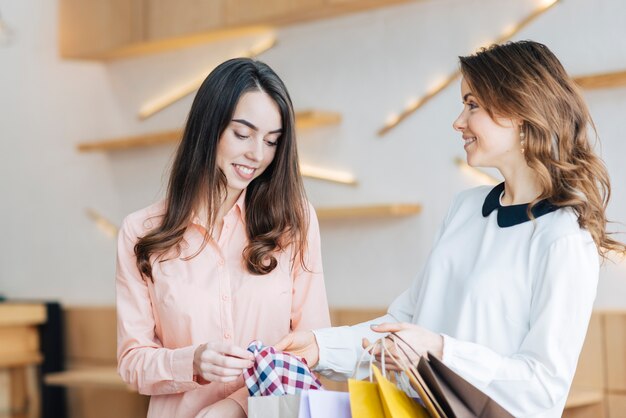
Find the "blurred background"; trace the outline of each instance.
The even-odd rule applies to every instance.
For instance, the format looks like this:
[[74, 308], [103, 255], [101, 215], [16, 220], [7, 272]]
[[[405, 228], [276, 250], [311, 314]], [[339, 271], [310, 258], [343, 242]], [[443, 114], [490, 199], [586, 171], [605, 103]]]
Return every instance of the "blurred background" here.
[[[7, 302], [0, 305], [0, 381], [0, 412], [12, 416], [145, 416], [145, 399], [126, 390], [115, 375], [114, 275], [117, 228], [124, 216], [163, 197], [177, 139], [200, 81], [221, 61], [236, 56], [252, 56], [269, 64], [286, 83], [298, 114], [298, 145], [308, 197], [319, 212], [327, 293], [335, 324], [353, 323], [378, 313], [408, 286], [426, 259], [435, 232], [454, 194], [464, 189], [498, 181], [498, 173], [466, 168], [461, 138], [450, 125], [462, 109], [457, 59], [495, 41], [529, 39], [547, 44], [581, 86], [601, 137], [597, 148], [608, 168], [614, 186], [608, 213], [614, 231], [626, 231], [626, 139], [623, 126], [626, 114], [626, 3], [622, 0], [261, 0], [0, 0], [0, 195], [2, 199], [0, 269], [0, 294]], [[626, 406], [626, 262], [616, 258], [602, 267], [594, 317], [583, 356], [590, 361], [580, 368], [576, 386], [586, 393], [568, 404], [570, 416], [625, 416]]]

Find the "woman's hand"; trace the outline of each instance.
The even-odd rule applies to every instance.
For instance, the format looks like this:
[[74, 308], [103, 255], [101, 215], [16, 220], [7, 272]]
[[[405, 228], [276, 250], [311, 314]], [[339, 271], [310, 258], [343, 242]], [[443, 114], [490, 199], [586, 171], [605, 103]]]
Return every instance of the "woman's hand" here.
[[194, 353], [194, 358], [193, 365], [194, 375], [197, 375], [210, 382], [231, 382], [235, 380], [242, 374], [244, 370], [253, 366], [254, 362], [254, 355], [250, 352], [240, 347], [234, 345], [221, 343], [206, 343], [197, 347]]
[[201, 411], [196, 416], [196, 418], [246, 418], [246, 413], [238, 403], [232, 399], [225, 398], [207, 407]]
[[[395, 340], [400, 349], [396, 351], [396, 346], [392, 339], [393, 337], [383, 340], [387, 349], [395, 356], [399, 356], [403, 359], [408, 359], [411, 365], [416, 365], [419, 360], [419, 356], [424, 355], [428, 352], [441, 359], [443, 355], [443, 337], [440, 335], [418, 325], [407, 323], [385, 323], [377, 325], [372, 325], [371, 330], [382, 333], [393, 333], [401, 337]], [[401, 364], [397, 365], [388, 355], [385, 359], [390, 369], [396, 369], [400, 368]], [[378, 344], [372, 352], [380, 362], [381, 356], [382, 347]], [[365, 348], [371, 344], [367, 339], [363, 339], [363, 347]], [[406, 347], [407, 344], [412, 348]]]
[[315, 336], [312, 331], [297, 331], [292, 333], [291, 333], [284, 337], [274, 346], [277, 350], [289, 352], [305, 359], [309, 367], [312, 368], [319, 362], [319, 348]]

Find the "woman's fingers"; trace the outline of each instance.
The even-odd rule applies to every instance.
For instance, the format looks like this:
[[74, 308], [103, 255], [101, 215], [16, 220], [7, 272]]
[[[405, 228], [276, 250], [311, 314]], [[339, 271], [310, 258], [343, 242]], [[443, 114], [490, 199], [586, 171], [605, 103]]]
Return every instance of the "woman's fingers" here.
[[290, 333], [281, 339], [278, 343], [274, 345], [275, 349], [279, 351], [284, 351], [288, 349], [293, 343], [294, 338], [294, 334]]
[[201, 369], [204, 374], [208, 374], [221, 377], [237, 377], [243, 373], [243, 369], [239, 369], [224, 367], [212, 363], [208, 363], [203, 365]]
[[203, 360], [207, 363], [213, 364], [219, 366], [226, 368], [237, 369], [241, 370], [246, 369], [250, 367], [254, 364], [253, 360], [239, 358], [230, 356], [218, 352], [210, 351], [203, 356]]
[[252, 361], [254, 360], [254, 355], [249, 351], [238, 346], [230, 344], [218, 343], [211, 347], [214, 351], [228, 355], [232, 357], [238, 358], [245, 359]]
[[407, 328], [410, 324], [404, 323], [381, 323], [383, 324], [379, 324], [371, 325], [372, 330], [383, 333], [384, 332], [398, 332]]

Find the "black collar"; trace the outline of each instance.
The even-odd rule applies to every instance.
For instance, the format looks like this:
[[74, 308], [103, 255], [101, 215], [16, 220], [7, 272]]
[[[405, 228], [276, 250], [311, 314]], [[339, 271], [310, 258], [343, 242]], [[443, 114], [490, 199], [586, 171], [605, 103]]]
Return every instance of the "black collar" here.
[[[498, 209], [497, 218], [497, 222], [500, 227], [509, 227], [523, 223], [530, 220], [527, 214], [528, 203], [506, 206], [500, 205], [500, 197], [504, 189], [504, 181], [491, 190], [485, 199], [482, 209], [482, 215], [485, 217], [489, 216], [494, 210]], [[532, 209], [532, 213], [536, 219], [544, 215], [559, 209], [559, 207], [551, 204], [545, 199], [538, 202]]]

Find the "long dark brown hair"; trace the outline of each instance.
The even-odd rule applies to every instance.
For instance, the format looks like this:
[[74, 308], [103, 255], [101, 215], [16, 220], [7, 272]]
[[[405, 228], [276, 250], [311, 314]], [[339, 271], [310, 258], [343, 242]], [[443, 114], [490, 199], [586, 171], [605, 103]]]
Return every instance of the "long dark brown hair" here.
[[[217, 145], [223, 132], [231, 121], [239, 99], [246, 93], [252, 91], [262, 91], [271, 97], [279, 108], [282, 120], [282, 131], [273, 161], [262, 174], [248, 185], [245, 197], [245, 222], [248, 244], [242, 254], [247, 270], [254, 274], [267, 274], [276, 268], [277, 260], [274, 254], [294, 244], [294, 255], [304, 267], [304, 255], [308, 224], [308, 206], [300, 174], [295, 138], [295, 126], [293, 106], [285, 85], [273, 70], [264, 63], [246, 58], [235, 58], [222, 63], [211, 72], [200, 87], [193, 102], [173, 165], [167, 191], [165, 212], [162, 220], [158, 226], [139, 239], [134, 249], [139, 270], [144, 277], [153, 281], [152, 262], [180, 256], [183, 236], [191, 221], [194, 211], [201, 207], [207, 207], [209, 229], [200, 248], [190, 258], [198, 254], [207, 244], [219, 210], [226, 196], [226, 176], [216, 164]], [[175, 255], [169, 255], [173, 249]]]
[[597, 133], [588, 109], [577, 87], [554, 54], [545, 45], [532, 41], [518, 41], [483, 48], [476, 54], [460, 58], [461, 72], [471, 90], [492, 118], [503, 117], [516, 119], [522, 122], [521, 130], [525, 135], [524, 155], [529, 166], [537, 173], [543, 193], [529, 205], [528, 211], [543, 198], [555, 205], [572, 207], [578, 217], [578, 224], [590, 232], [601, 255], [606, 256], [607, 251], [613, 250], [623, 254], [626, 248], [622, 243], [611, 238], [606, 231], [607, 220], [605, 213], [611, 191], [609, 176], [603, 161], [595, 154], [590, 139], [592, 135], [597, 141]]

